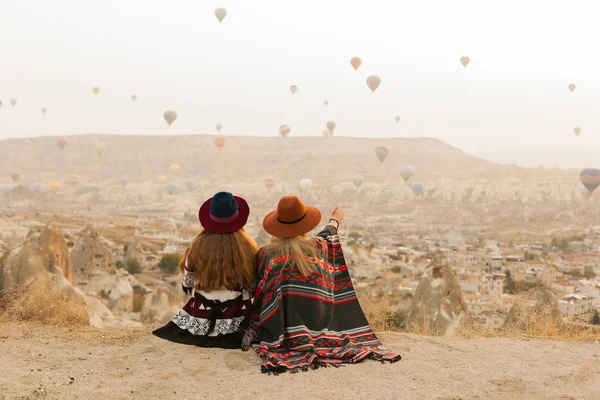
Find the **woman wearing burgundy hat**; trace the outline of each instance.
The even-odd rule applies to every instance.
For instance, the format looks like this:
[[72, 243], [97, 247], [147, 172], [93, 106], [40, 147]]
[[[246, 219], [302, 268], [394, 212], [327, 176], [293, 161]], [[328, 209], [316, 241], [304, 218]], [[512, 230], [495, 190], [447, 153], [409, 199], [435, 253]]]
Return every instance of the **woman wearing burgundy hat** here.
[[240, 348], [241, 341], [247, 328], [252, 296], [256, 281], [256, 260], [257, 246], [253, 239], [246, 234], [244, 228], [249, 216], [250, 211], [246, 201], [227, 192], [219, 192], [201, 206], [199, 213], [199, 219], [203, 229], [187, 248], [179, 265], [180, 270], [183, 274], [182, 286], [185, 293], [193, 295], [186, 304], [169, 323], [153, 332], [156, 336], [179, 343], [197, 345], [203, 347]]
[[344, 211], [338, 205], [331, 214], [327, 225], [315, 238], [308, 235], [321, 221], [321, 214], [317, 208], [305, 206], [297, 196], [286, 196], [280, 200], [277, 209], [264, 218], [263, 227], [272, 237], [271, 242], [258, 250], [258, 282], [248, 330], [241, 345], [245, 351], [252, 346], [262, 359], [262, 372], [271, 373], [293, 372], [346, 363], [356, 363], [368, 359], [393, 362], [400, 360], [400, 356], [385, 348], [373, 332], [357, 300], [337, 235], [340, 224], [344, 218]]

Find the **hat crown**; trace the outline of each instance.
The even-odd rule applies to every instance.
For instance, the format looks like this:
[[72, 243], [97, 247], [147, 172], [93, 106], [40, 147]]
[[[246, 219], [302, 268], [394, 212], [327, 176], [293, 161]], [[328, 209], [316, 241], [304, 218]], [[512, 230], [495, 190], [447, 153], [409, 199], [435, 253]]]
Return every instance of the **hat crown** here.
[[210, 214], [215, 217], [220, 218], [227, 218], [233, 216], [238, 210], [238, 205], [236, 200], [232, 194], [228, 192], [217, 192], [213, 197], [210, 204]]
[[277, 211], [277, 216], [280, 221], [288, 223], [292, 223], [302, 218], [307, 212], [306, 207], [302, 201], [296, 196], [286, 196], [281, 198], [278, 204]]

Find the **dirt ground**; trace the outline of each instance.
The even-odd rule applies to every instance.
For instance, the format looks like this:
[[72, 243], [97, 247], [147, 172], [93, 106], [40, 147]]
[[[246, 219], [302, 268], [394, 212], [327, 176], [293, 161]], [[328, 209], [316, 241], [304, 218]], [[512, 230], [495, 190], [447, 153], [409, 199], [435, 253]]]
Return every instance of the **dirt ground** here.
[[150, 335], [149, 328], [110, 331], [87, 328], [72, 330], [20, 323], [3, 323], [0, 327], [0, 399], [126, 399], [130, 398], [191, 399], [232, 399], [251, 398], [294, 399], [537, 399], [600, 399], [600, 344], [512, 338], [442, 338], [396, 333], [379, 334], [384, 343], [403, 356], [403, 360], [392, 365], [369, 361], [360, 364], [277, 376], [261, 374], [258, 357], [252, 352], [196, 348], [172, 343]]

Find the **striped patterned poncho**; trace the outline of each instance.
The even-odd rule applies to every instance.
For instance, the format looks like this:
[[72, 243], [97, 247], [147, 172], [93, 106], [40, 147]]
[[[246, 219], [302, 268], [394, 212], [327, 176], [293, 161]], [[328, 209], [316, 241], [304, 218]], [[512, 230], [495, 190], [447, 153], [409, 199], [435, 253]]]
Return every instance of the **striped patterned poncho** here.
[[263, 361], [261, 371], [267, 373], [298, 372], [325, 366], [338, 366], [343, 363], [357, 363], [367, 359], [395, 362], [402, 358], [384, 347], [372, 330], [358, 302], [335, 229], [329, 225], [316, 239], [317, 247], [316, 269], [310, 276], [303, 276], [286, 256], [274, 259], [268, 250], [260, 249], [258, 254], [259, 282], [250, 318], [250, 326], [242, 346], [246, 350], [252, 341], [252, 346]]

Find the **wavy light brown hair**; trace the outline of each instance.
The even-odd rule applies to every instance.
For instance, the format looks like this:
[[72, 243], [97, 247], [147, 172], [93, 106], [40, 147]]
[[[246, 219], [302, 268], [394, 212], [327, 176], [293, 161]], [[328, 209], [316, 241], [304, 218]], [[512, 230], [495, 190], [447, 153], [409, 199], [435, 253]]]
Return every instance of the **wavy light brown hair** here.
[[258, 248], [254, 240], [242, 229], [234, 233], [218, 234], [209, 232], [203, 229], [187, 248], [179, 264], [180, 271], [184, 272], [186, 260], [188, 260], [187, 271], [194, 271], [194, 286], [196, 290], [210, 291], [215, 290], [227, 290], [252, 289], [256, 283], [256, 256]]
[[284, 256], [291, 256], [292, 261], [287, 264], [296, 267], [302, 275], [307, 276], [311, 274], [316, 268], [314, 264], [310, 259], [317, 257], [316, 239], [306, 234], [290, 238], [281, 238], [272, 236], [270, 242], [262, 247], [268, 251], [273, 252], [271, 257], [276, 258]]

